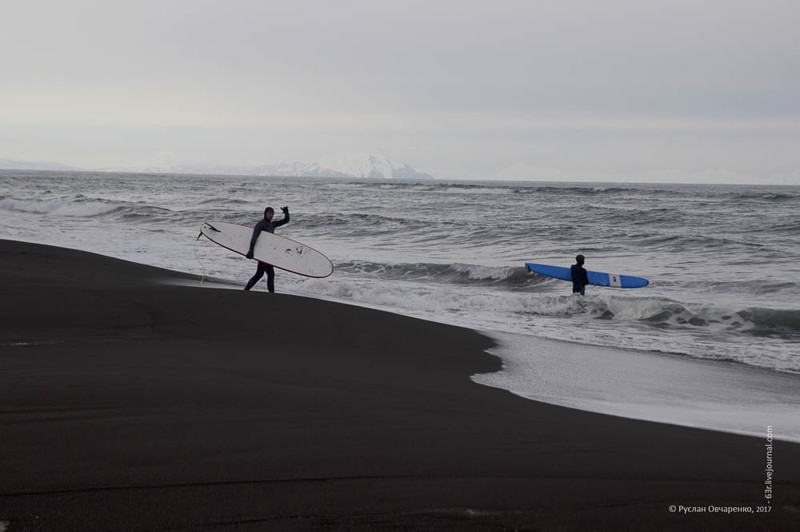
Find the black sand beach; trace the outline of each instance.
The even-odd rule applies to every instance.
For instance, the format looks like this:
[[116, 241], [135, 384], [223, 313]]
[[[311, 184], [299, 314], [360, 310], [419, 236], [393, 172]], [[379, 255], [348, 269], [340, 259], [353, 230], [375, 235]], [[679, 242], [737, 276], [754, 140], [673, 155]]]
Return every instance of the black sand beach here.
[[[599, 415], [534, 402], [472, 382], [469, 376], [499, 369], [501, 361], [483, 352], [492, 342], [476, 332], [362, 308], [279, 294], [203, 289], [173, 283], [182, 275], [78, 251], [0, 240], [0, 530], [283, 530], [388, 529], [481, 530], [485, 529], [602, 530], [796, 530], [800, 523], [800, 445], [774, 441], [773, 499], [765, 500], [766, 440]], [[735, 514], [708, 511], [711, 507], [769, 507], [769, 513]], [[705, 513], [671, 513], [670, 505], [705, 508]]]

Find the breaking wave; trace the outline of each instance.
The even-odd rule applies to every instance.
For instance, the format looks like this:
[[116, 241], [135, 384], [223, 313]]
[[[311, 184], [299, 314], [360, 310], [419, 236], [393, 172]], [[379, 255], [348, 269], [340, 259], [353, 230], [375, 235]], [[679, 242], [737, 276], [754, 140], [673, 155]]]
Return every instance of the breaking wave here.
[[67, 197], [48, 197], [20, 199], [11, 197], [0, 196], [0, 210], [19, 213], [24, 213], [65, 218], [76, 218], [87, 219], [92, 218], [111, 219], [134, 222], [140, 219], [150, 222], [160, 222], [173, 220], [178, 216], [176, 212], [172, 210], [143, 203], [114, 201], [114, 200], [91, 198], [79, 194]]
[[480, 284], [503, 285], [510, 287], [520, 287], [529, 286], [546, 281], [542, 278], [530, 276], [524, 267], [499, 267], [470, 264], [402, 263], [392, 264], [361, 261], [352, 261], [337, 264], [337, 269], [355, 274], [394, 280], [406, 280], [460, 284]]
[[758, 307], [726, 308], [714, 305], [692, 305], [661, 297], [629, 297], [612, 295], [614, 296], [596, 296], [587, 298], [587, 310], [597, 319], [629, 320], [643, 323], [653, 327], [675, 329], [706, 329], [717, 332], [736, 333], [761, 337], [773, 337], [788, 340], [800, 340], [800, 310], [786, 309], [774, 309]]
[[84, 217], [93, 217], [108, 214], [116, 211], [121, 208], [119, 204], [100, 200], [92, 200], [81, 195], [77, 195], [70, 198], [26, 199], [19, 199], [11, 197], [0, 197], [0, 209], [15, 212], [52, 215], [57, 216]]

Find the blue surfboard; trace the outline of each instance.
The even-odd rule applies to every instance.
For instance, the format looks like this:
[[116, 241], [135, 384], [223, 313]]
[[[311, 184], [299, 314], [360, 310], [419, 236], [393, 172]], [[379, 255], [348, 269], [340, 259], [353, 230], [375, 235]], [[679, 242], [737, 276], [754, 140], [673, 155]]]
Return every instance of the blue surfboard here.
[[[601, 272], [587, 271], [590, 285], [621, 288], [639, 288], [647, 286], [650, 282], [646, 279], [633, 276]], [[545, 276], [571, 282], [572, 278], [570, 268], [533, 263], [525, 263], [527, 270]]]

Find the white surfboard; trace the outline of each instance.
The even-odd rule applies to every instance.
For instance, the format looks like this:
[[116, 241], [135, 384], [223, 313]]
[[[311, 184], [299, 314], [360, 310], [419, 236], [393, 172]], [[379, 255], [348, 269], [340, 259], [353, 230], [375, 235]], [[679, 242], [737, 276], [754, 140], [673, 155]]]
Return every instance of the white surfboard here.
[[[333, 274], [333, 265], [327, 257], [318, 251], [304, 244], [288, 238], [262, 231], [256, 243], [254, 250], [254, 259], [284, 270], [301, 275], [317, 278], [323, 278]], [[245, 256], [249, 249], [254, 227], [220, 221], [211, 221], [203, 224], [201, 233], [213, 242], [225, 248]]]

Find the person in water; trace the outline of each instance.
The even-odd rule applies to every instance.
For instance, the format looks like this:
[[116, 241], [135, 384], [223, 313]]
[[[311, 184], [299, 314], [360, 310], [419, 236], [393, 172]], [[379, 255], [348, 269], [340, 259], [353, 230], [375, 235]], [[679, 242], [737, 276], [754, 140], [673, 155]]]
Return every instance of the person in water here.
[[[276, 228], [290, 222], [289, 207], [282, 207], [281, 209], [284, 215], [283, 219], [273, 223], [274, 209], [271, 207], [267, 207], [264, 212], [264, 218], [256, 224], [250, 244], [249, 250], [246, 256], [249, 260], [253, 258], [255, 244], [262, 231], [266, 231], [273, 234]], [[274, 267], [270, 264], [259, 261], [256, 273], [247, 283], [245, 290], [250, 290], [263, 276], [265, 272], [267, 275], [267, 284], [269, 292], [274, 293], [274, 280], [275, 274]]]
[[572, 265], [570, 269], [573, 283], [573, 293], [578, 293], [585, 296], [585, 288], [589, 283], [587, 270], [583, 266], [585, 259], [583, 255], [576, 255], [576, 264]]

